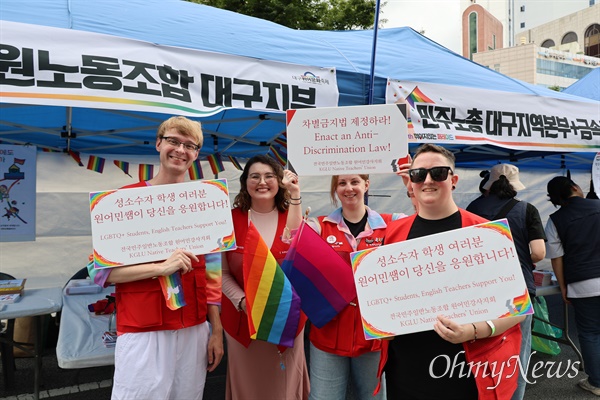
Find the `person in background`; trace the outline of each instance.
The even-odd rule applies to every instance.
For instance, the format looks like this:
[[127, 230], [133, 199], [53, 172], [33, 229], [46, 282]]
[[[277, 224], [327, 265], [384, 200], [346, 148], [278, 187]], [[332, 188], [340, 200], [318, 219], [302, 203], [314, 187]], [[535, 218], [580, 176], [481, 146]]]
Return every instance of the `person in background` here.
[[[538, 210], [532, 204], [516, 199], [517, 191], [526, 188], [519, 179], [519, 171], [516, 166], [509, 164], [497, 164], [491, 170], [488, 181], [483, 185], [483, 190], [488, 192], [487, 196], [482, 196], [470, 203], [466, 210], [489, 220], [507, 219], [509, 223], [522, 271], [530, 296], [535, 297], [536, 292], [533, 272], [536, 263], [544, 259], [546, 253], [544, 228]], [[531, 350], [531, 337], [532, 315], [527, 315], [525, 319], [521, 324], [522, 338], [520, 359], [523, 371], [527, 371]], [[512, 400], [519, 400], [523, 398], [527, 382], [524, 376], [520, 373], [518, 387], [513, 396]]]
[[[208, 278], [204, 257], [195, 255], [189, 251], [177, 249], [164, 261], [100, 270], [94, 275], [94, 281], [103, 286], [112, 283], [116, 284], [117, 329], [118, 337], [115, 350], [115, 369], [113, 381], [112, 399], [202, 399], [207, 371], [214, 371], [223, 357], [223, 332], [219, 314], [220, 294], [220, 277]], [[188, 169], [197, 158], [203, 141], [203, 137], [200, 123], [177, 115], [165, 121], [158, 128], [155, 146], [160, 158], [160, 169], [157, 175], [148, 181], [144, 181], [123, 187], [128, 188], [179, 183], [183, 182]], [[169, 275], [180, 271], [186, 305], [176, 310], [168, 309], [159, 281], [153, 278]]]
[[[378, 385], [377, 370], [381, 347], [381, 340], [365, 340], [358, 299], [356, 298], [332, 320], [319, 329], [313, 324], [310, 328], [310, 400], [345, 400], [348, 384], [351, 383], [354, 396], [357, 400], [385, 399], [384, 391], [374, 397], [373, 392]], [[377, 247], [382, 244], [388, 224], [393, 220], [407, 216], [403, 214], [380, 214], [365, 205], [365, 196], [370, 186], [369, 175], [364, 174], [332, 175], [330, 191], [332, 203], [337, 206], [338, 199], [342, 206], [328, 215], [309, 219], [308, 223], [330, 244], [332, 248], [346, 260], [351, 275], [350, 252]], [[300, 224], [296, 220], [292, 221], [288, 220], [287, 226], [293, 234]], [[300, 198], [300, 188], [297, 182], [290, 190], [294, 198]], [[319, 268], [327, 268], [327, 260], [323, 260]], [[408, 164], [399, 167], [407, 168]]]
[[297, 176], [291, 171], [284, 171], [279, 163], [271, 157], [260, 155], [251, 158], [246, 164], [240, 178], [240, 193], [235, 197], [232, 215], [238, 249], [224, 253], [222, 260], [223, 289], [222, 304], [222, 318], [227, 340], [228, 356], [226, 384], [226, 399], [240, 400], [253, 399], [270, 400], [290, 399], [307, 400], [310, 388], [304, 348], [304, 331], [305, 317], [301, 317], [300, 324], [293, 347], [288, 349], [263, 341], [250, 339], [244, 287], [243, 268], [244, 246], [247, 229], [251, 220], [255, 226], [276, 260], [281, 265], [290, 244], [283, 242], [282, 237], [288, 218], [299, 225], [302, 217], [299, 195], [286, 189], [292, 181], [297, 182]]
[[560, 206], [559, 210], [550, 215], [546, 225], [547, 245], [547, 255], [551, 260], [552, 266], [561, 290], [563, 300], [573, 305], [579, 340], [584, 363], [584, 368], [588, 378], [578, 382], [581, 388], [600, 397], [600, 227], [600, 200], [584, 199], [582, 189], [568, 177], [556, 177], [549, 181], [547, 187], [549, 200], [555, 207]]
[[[384, 342], [378, 375], [385, 371], [386, 377], [387, 396], [391, 399], [509, 399], [516, 389], [518, 370], [514, 374], [514, 369], [497, 379], [492, 379], [490, 375], [479, 372], [466, 376], [445, 373], [443, 369], [432, 365], [432, 360], [445, 354], [455, 364], [470, 362], [495, 362], [504, 365], [519, 355], [521, 336], [519, 324], [525, 317], [515, 317], [460, 324], [439, 314], [432, 330], [397, 336]], [[451, 195], [459, 178], [455, 173], [454, 155], [443, 147], [431, 144], [424, 144], [417, 149], [410, 168], [406, 173], [418, 203], [418, 214], [390, 223], [386, 233], [385, 244], [398, 242], [452, 230], [485, 222], [484, 218], [458, 208]]]

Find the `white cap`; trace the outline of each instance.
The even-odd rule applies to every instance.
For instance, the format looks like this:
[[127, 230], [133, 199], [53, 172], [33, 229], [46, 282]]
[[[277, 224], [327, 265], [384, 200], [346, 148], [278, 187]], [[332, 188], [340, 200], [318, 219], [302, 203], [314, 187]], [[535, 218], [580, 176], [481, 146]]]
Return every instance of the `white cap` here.
[[498, 164], [493, 166], [490, 172], [490, 176], [488, 181], [482, 188], [486, 190], [489, 190], [493, 183], [497, 181], [501, 175], [504, 175], [512, 186], [515, 191], [519, 191], [527, 188], [519, 181], [519, 170], [516, 166], [509, 164]]

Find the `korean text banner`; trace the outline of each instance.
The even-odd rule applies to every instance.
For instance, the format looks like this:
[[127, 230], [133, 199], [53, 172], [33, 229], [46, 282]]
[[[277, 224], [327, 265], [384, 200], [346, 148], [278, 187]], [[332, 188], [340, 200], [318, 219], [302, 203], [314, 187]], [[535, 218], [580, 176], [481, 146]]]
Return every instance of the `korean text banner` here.
[[380, 104], [374, 105], [339, 107], [330, 107], [296, 110], [288, 110], [286, 114], [288, 148], [288, 157], [291, 165], [301, 175], [309, 175], [356, 174], [393, 173], [397, 171], [399, 159], [408, 155], [406, 104]]
[[54, 105], [166, 113], [200, 117], [214, 114], [226, 108], [241, 108], [284, 112], [288, 109], [333, 106], [338, 104], [338, 93], [335, 69], [288, 64], [182, 48], [165, 46], [102, 34], [2, 21], [0, 32], [2, 51], [0, 55], [0, 102], [26, 104]]
[[131, 188], [90, 193], [90, 206], [95, 268], [109, 268], [167, 259], [175, 249], [184, 249], [198, 255], [232, 250], [236, 248], [227, 182], [224, 178], [215, 180], [195, 181], [182, 183]]
[[409, 142], [416, 143], [428, 142], [442, 144], [489, 144], [511, 149], [545, 151], [590, 152], [600, 151], [600, 103], [572, 101], [532, 95], [418, 82], [401, 81], [389, 79], [386, 92], [386, 103], [406, 102], [409, 106], [409, 126], [415, 127], [413, 133], [409, 128]]
[[438, 315], [444, 315], [460, 324], [530, 314], [533, 310], [507, 220], [505, 219], [351, 253], [351, 259], [366, 339], [374, 339], [422, 331], [432, 330]]

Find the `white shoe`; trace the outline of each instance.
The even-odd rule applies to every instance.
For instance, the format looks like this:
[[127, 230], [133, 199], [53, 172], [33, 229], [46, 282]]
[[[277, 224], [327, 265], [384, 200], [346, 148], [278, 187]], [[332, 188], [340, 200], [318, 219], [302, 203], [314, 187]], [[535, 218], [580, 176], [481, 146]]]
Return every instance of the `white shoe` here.
[[600, 387], [596, 387], [590, 384], [587, 378], [582, 380], [577, 384], [581, 387], [581, 388], [590, 392], [597, 396], [600, 396]]

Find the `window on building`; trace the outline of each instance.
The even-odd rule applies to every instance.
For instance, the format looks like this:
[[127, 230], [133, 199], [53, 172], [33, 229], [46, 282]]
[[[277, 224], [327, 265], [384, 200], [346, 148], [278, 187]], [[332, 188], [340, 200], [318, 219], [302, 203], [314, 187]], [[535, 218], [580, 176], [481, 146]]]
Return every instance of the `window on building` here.
[[555, 42], [551, 39], [547, 39], [542, 42], [541, 47], [546, 48], [550, 48], [555, 47]]
[[492, 41], [493, 49], [496, 49], [496, 36], [494, 33], [492, 36]]
[[478, 14], [475, 12], [471, 12], [469, 15], [469, 57], [472, 61], [474, 54], [478, 52], [477, 43], [478, 42], [477, 37], [477, 26]]
[[520, 28], [525, 28], [525, 22], [521, 22], [520, 24]]
[[525, 12], [525, 5], [524, 5], [520, 7], [520, 11], [523, 12]]
[[561, 41], [561, 44], [566, 44], [574, 42], [577, 42], [578, 38], [577, 39], [577, 34], [574, 32], [567, 32], [563, 37]]
[[593, 24], [585, 31], [584, 38], [584, 54], [590, 56], [596, 57], [600, 57], [600, 24]]
[[494, 64], [494, 68], [493, 68], [495, 71], [500, 72], [500, 64]]

